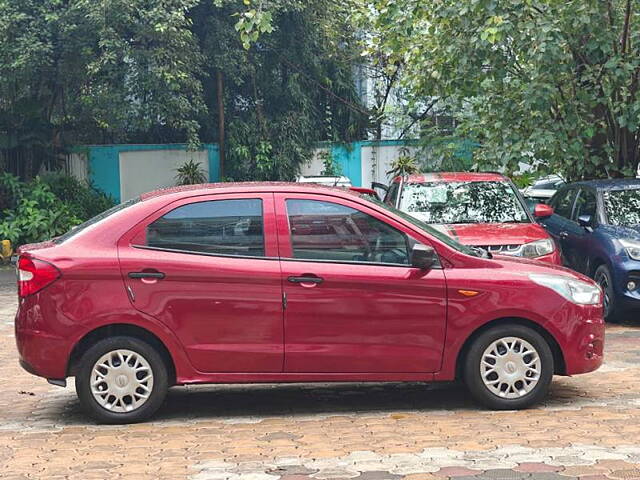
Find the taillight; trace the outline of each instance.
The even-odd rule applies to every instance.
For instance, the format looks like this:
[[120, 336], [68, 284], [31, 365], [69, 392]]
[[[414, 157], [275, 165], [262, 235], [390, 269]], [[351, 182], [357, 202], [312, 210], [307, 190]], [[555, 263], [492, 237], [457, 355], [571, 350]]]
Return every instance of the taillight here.
[[32, 258], [20, 256], [17, 263], [18, 287], [18, 293], [19, 297], [24, 297], [36, 293], [52, 283], [60, 277], [60, 271], [53, 265], [47, 262]]

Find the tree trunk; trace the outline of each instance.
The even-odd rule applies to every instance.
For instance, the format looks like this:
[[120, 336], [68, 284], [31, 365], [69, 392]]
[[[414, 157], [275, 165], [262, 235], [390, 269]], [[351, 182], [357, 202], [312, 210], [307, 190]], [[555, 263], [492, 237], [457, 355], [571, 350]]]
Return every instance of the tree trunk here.
[[220, 179], [224, 178], [225, 166], [225, 125], [224, 102], [224, 82], [223, 73], [219, 70], [217, 70], [217, 92], [218, 114], [218, 133], [219, 155], [219, 173]]

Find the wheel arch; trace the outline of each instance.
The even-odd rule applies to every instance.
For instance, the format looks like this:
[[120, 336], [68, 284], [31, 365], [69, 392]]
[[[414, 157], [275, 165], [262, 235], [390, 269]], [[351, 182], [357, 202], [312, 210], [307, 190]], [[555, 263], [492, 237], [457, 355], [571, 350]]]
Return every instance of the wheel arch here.
[[97, 342], [104, 339], [117, 336], [126, 336], [138, 339], [148, 344], [157, 350], [166, 365], [169, 383], [170, 386], [176, 383], [176, 368], [174, 360], [169, 350], [159, 337], [150, 331], [142, 327], [136, 325], [123, 323], [115, 323], [102, 326], [94, 329], [84, 335], [74, 346], [69, 357], [67, 368], [67, 376], [75, 376], [82, 356], [89, 348]]
[[462, 379], [463, 367], [469, 350], [476, 338], [486, 331], [496, 326], [513, 324], [528, 327], [540, 334], [545, 339], [551, 350], [554, 361], [554, 374], [561, 375], [566, 375], [566, 365], [563, 353], [555, 337], [546, 329], [538, 323], [522, 317], [502, 317], [490, 321], [477, 328], [467, 338], [458, 353], [456, 360], [456, 379]]

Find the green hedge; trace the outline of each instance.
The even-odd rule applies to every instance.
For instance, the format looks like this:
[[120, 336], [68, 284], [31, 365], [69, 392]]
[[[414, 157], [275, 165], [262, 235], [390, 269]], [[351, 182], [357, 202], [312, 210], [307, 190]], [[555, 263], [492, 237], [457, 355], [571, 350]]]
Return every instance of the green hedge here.
[[15, 246], [46, 240], [64, 233], [73, 227], [113, 206], [113, 199], [91, 186], [85, 184], [74, 177], [58, 173], [50, 173], [26, 183], [8, 173], [0, 173], [0, 239], [10, 239]]

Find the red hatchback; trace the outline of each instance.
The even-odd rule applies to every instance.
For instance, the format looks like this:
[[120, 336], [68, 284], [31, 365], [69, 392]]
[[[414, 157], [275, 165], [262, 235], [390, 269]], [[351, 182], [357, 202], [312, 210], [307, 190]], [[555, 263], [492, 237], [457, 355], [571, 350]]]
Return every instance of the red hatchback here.
[[464, 245], [480, 247], [492, 253], [530, 258], [558, 265], [562, 264], [560, 252], [552, 238], [545, 229], [534, 221], [534, 217], [543, 218], [553, 215], [553, 209], [543, 203], [535, 206], [532, 218], [523, 197], [509, 179], [498, 173], [442, 173], [418, 174], [394, 179], [385, 198], [386, 202], [448, 234]]
[[593, 371], [602, 364], [604, 334], [600, 290], [589, 278], [562, 268], [510, 257], [486, 258], [417, 220], [373, 199], [346, 190], [307, 185], [255, 183], [184, 187], [151, 193], [117, 207], [52, 241], [20, 248], [18, 263], [19, 305], [15, 325], [20, 361], [25, 369], [61, 386], [73, 375], [81, 404], [98, 420], [117, 424], [145, 419], [161, 405], [169, 386], [203, 383], [376, 381], [449, 381], [462, 378], [476, 398], [491, 408], [512, 409], [528, 406], [544, 397], [553, 374], [571, 375]]

